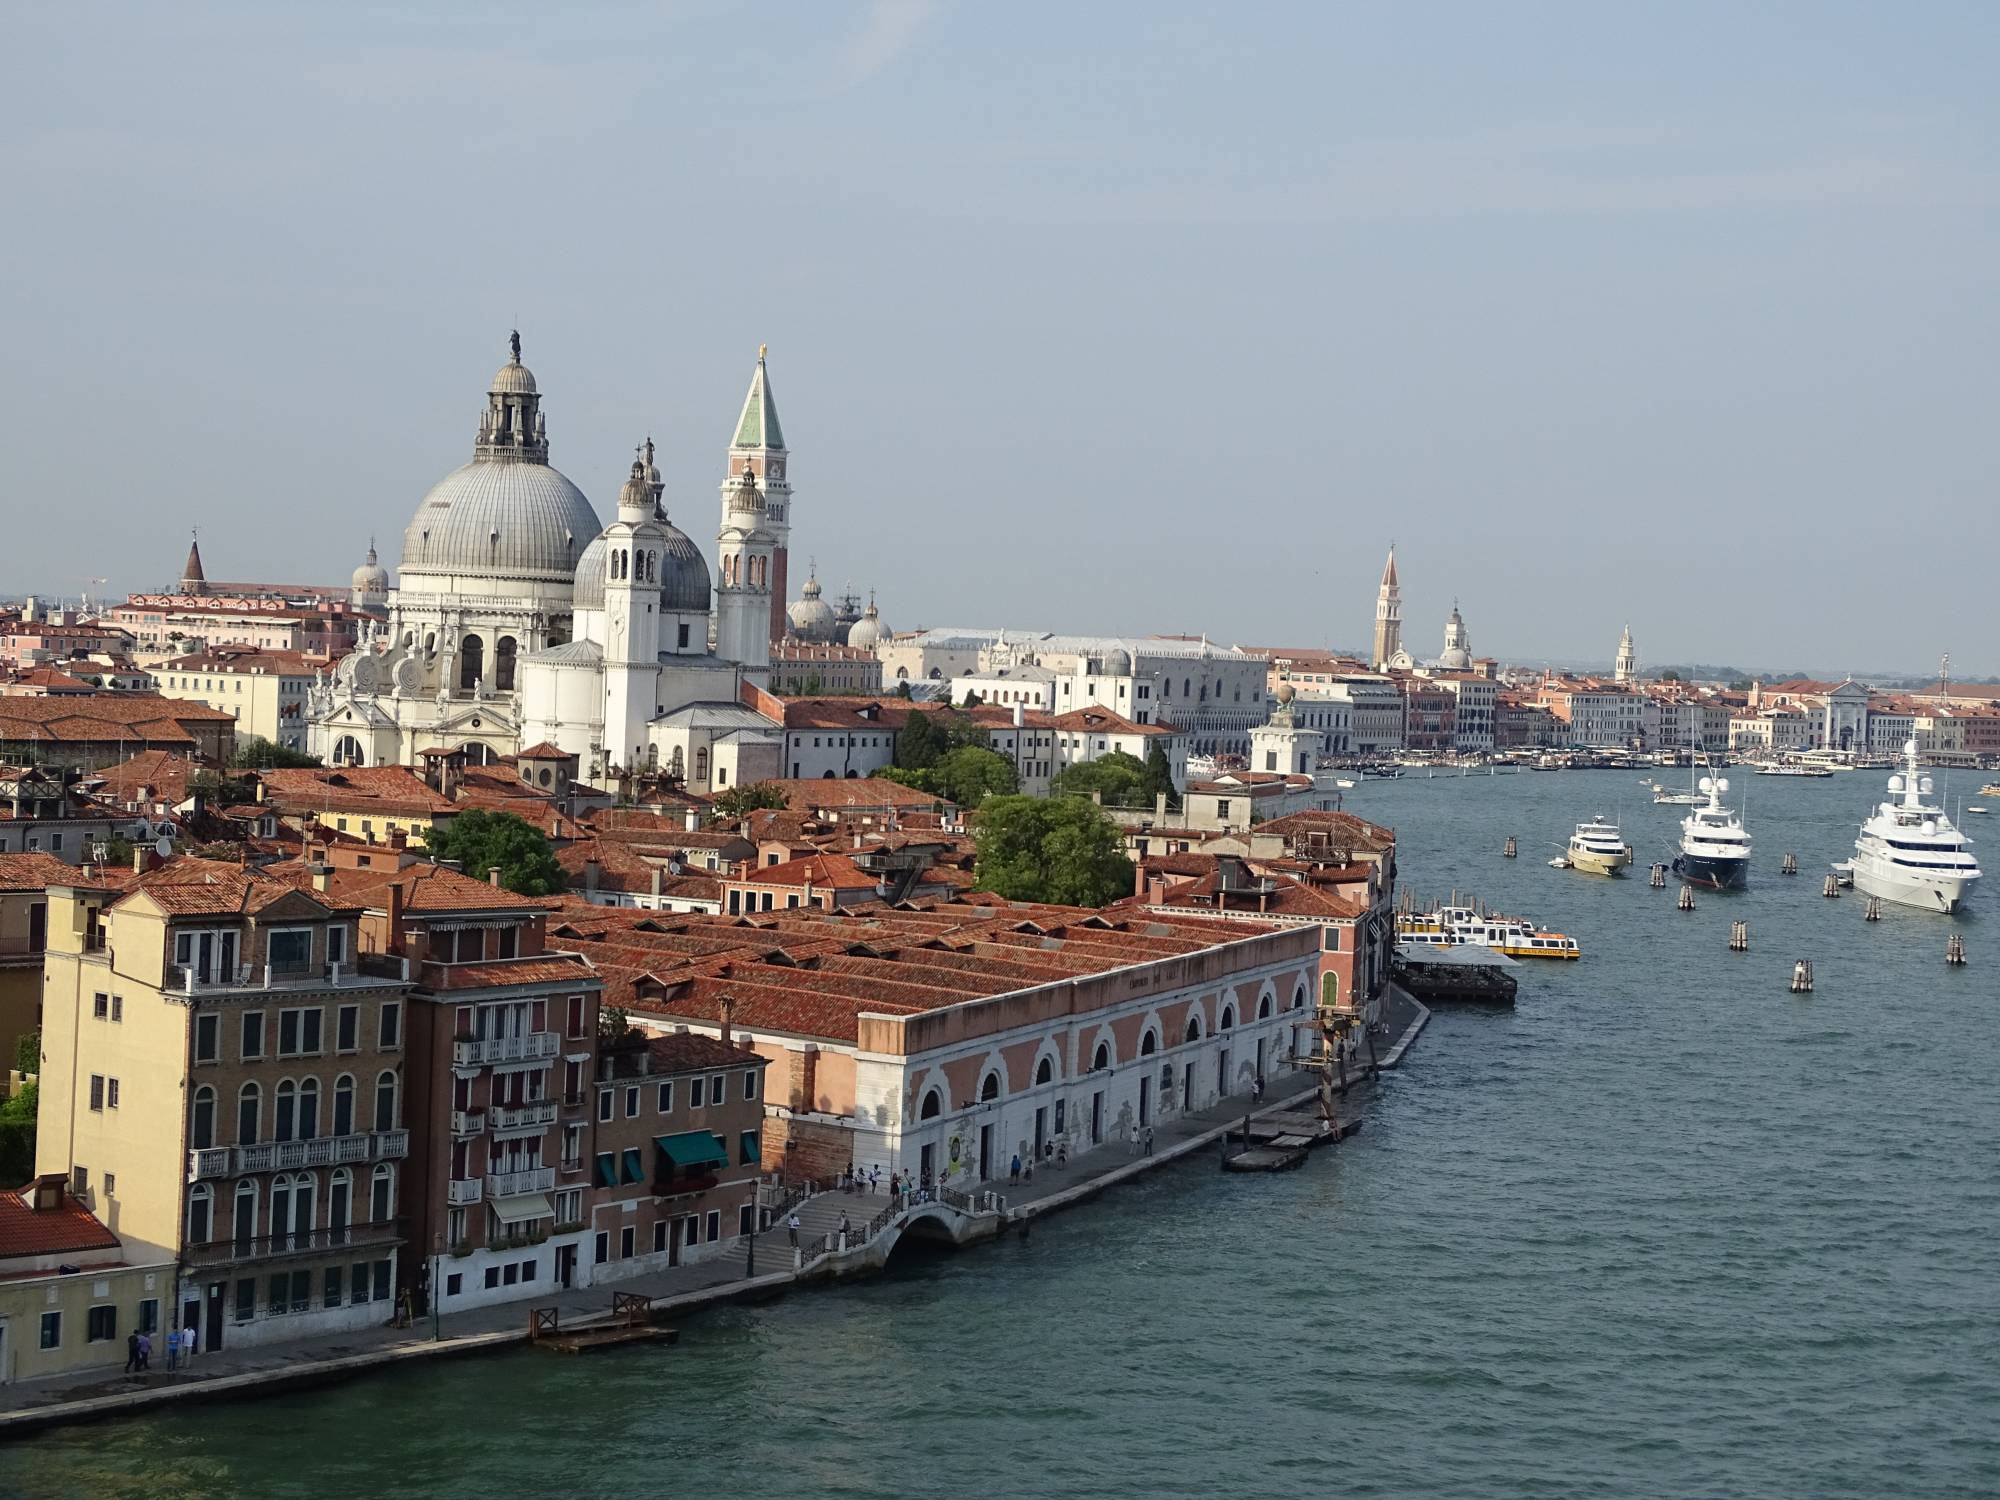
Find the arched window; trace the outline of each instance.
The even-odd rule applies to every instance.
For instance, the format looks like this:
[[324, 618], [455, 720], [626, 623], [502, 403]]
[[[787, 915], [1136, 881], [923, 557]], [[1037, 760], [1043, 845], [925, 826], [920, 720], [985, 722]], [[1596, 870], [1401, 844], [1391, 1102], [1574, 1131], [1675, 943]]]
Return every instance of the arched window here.
[[320, 1120], [319, 1113], [320, 1093], [318, 1079], [306, 1078], [300, 1082], [298, 1092], [297, 1119], [297, 1137], [303, 1141], [318, 1137]]
[[188, 1198], [186, 1240], [190, 1246], [206, 1244], [211, 1240], [213, 1228], [213, 1193], [208, 1183], [195, 1184], [190, 1190]]
[[1304, 1008], [1306, 993], [1305, 987], [1302, 983], [1296, 986], [1291, 1008], [1296, 1010]]
[[1141, 1056], [1152, 1055], [1157, 1049], [1158, 1038], [1155, 1031], [1149, 1027], [1142, 1038], [1140, 1052]]
[[1184, 1038], [1185, 1043], [1199, 1041], [1202, 1035], [1199, 1014], [1191, 1014], [1188, 1020]]
[[245, 1247], [255, 1238], [257, 1217], [257, 1192], [255, 1183], [249, 1180], [242, 1180], [236, 1190], [233, 1208], [233, 1242]]
[[328, 1227], [336, 1243], [342, 1242], [351, 1219], [352, 1197], [352, 1177], [348, 1169], [343, 1167], [334, 1172], [330, 1184]]
[[343, 1074], [337, 1079], [333, 1092], [331, 1132], [334, 1136], [346, 1136], [354, 1133], [355, 1081], [352, 1075]]
[[1000, 1095], [1000, 1079], [997, 1072], [988, 1072], [982, 1082], [979, 1097], [982, 1102], [997, 1100]]
[[317, 1180], [312, 1172], [300, 1172], [294, 1177], [292, 1188], [292, 1217], [290, 1228], [300, 1246], [309, 1245], [315, 1219]]
[[370, 1203], [370, 1221], [379, 1224], [388, 1222], [393, 1216], [394, 1188], [392, 1168], [387, 1163], [376, 1165], [371, 1180]]
[[497, 691], [512, 691], [515, 685], [515, 671], [517, 652], [517, 642], [513, 636], [503, 636], [496, 642], [495, 657], [495, 686]]
[[378, 1132], [387, 1132], [396, 1129], [397, 1081], [394, 1072], [385, 1070], [379, 1075], [375, 1093], [374, 1130]]
[[1183, 697], [1192, 696], [1192, 687], [1191, 680], [1184, 679], [1183, 690]]
[[191, 1120], [190, 1144], [193, 1149], [206, 1149], [214, 1146], [216, 1097], [215, 1091], [211, 1086], [203, 1085], [194, 1093]]
[[1333, 973], [1329, 973], [1322, 976], [1322, 1005], [1328, 1007], [1338, 1006], [1339, 1001], [1339, 976]]
[[291, 1179], [288, 1174], [279, 1174], [272, 1181], [268, 1220], [271, 1231], [273, 1250], [287, 1248], [284, 1238], [292, 1227], [292, 1190]]
[[1101, 1071], [1108, 1070], [1111, 1066], [1111, 1057], [1108, 1044], [1100, 1042], [1095, 1051], [1092, 1066], [1093, 1071]]
[[697, 747], [694, 763], [695, 767], [694, 778], [697, 782], [705, 782], [707, 778], [709, 753], [706, 746]]
[[297, 1095], [296, 1086], [291, 1079], [282, 1079], [277, 1085], [275, 1093], [273, 1140], [280, 1142], [292, 1141], [295, 1135]]
[[459, 689], [468, 691], [476, 689], [482, 676], [484, 647], [481, 638], [475, 634], [469, 634], [462, 640], [459, 676]]
[[1267, 995], [1260, 998], [1258, 1013], [1258, 1019], [1268, 1019], [1272, 1014], [1272, 1006], [1271, 997]]
[[332, 753], [332, 761], [336, 766], [351, 765], [360, 765], [365, 763], [365, 756], [359, 741], [352, 735], [342, 735], [337, 742]]
[[254, 1145], [259, 1141], [261, 1098], [259, 1086], [254, 1082], [246, 1082], [239, 1091], [239, 1113], [237, 1129], [237, 1145]]
[[1047, 1056], [1043, 1056], [1038, 1063], [1035, 1079], [1036, 1084], [1047, 1084], [1053, 1080], [1053, 1060]]
[[1236, 1015], [1234, 1004], [1230, 1003], [1224, 1006], [1220, 1015], [1218, 1030], [1225, 1031], [1232, 1029], [1235, 1023]]
[[921, 1103], [919, 1118], [927, 1120], [938, 1117], [941, 1113], [942, 1101], [940, 1092], [934, 1088], [927, 1091]]

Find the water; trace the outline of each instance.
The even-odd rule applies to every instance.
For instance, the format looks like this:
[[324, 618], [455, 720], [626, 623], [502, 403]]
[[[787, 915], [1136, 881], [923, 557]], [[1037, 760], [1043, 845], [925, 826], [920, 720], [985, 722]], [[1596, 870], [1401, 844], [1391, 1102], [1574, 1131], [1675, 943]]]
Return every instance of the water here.
[[[690, 1319], [679, 1348], [571, 1358], [529, 1353], [451, 1363], [318, 1392], [76, 1429], [0, 1451], [0, 1496], [371, 1496], [659, 1493], [795, 1496], [1711, 1495], [1894, 1496], [2000, 1494], [2000, 1196], [1993, 1077], [2000, 1069], [2000, 929], [1989, 889], [1959, 921], [1973, 964], [1945, 967], [1946, 919], [1894, 909], [1867, 925], [1857, 896], [1823, 900], [1820, 881], [1878, 790], [1875, 772], [1812, 781], [1742, 778], [1759, 853], [1748, 893], [1702, 896], [1691, 915], [1644, 881], [1646, 863], [1666, 857], [1680, 810], [1654, 807], [1632, 772], [1367, 783], [1350, 805], [1399, 827], [1404, 880], [1438, 896], [1455, 886], [1580, 938], [1583, 962], [1528, 968], [1513, 1014], [1442, 1013], [1371, 1105], [1363, 1135], [1283, 1177], [1224, 1177], [1205, 1162], [1170, 1169], [1012, 1240], [841, 1289]], [[1622, 810], [1638, 878], [1604, 881], [1546, 867], [1575, 821]], [[1794, 998], [1785, 985], [1795, 956], [1815, 959], [1817, 993]], [[1750, 921], [1752, 952], [1726, 951], [1734, 918]], [[1803, 873], [1776, 874], [1789, 848]]]

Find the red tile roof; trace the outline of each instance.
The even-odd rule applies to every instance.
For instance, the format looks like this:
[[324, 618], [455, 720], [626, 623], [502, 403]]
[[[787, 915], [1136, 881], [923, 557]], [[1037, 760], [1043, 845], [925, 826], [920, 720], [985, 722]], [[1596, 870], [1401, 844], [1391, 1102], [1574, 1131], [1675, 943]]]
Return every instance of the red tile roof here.
[[18, 893], [44, 890], [52, 885], [68, 885], [81, 882], [82, 875], [79, 868], [49, 854], [38, 852], [0, 853], [0, 892]]
[[18, 1191], [0, 1191], [0, 1261], [13, 1257], [40, 1257], [76, 1252], [118, 1248], [119, 1239], [88, 1210], [63, 1191], [60, 1207], [38, 1211], [33, 1208], [33, 1185]]
[[287, 812], [328, 811], [375, 813], [383, 815], [420, 816], [451, 812], [456, 805], [435, 793], [417, 774], [402, 766], [268, 769], [257, 773], [269, 803]]
[[836, 854], [814, 854], [747, 872], [732, 883], [749, 885], [794, 886], [844, 890], [874, 889], [878, 883], [877, 879], [864, 873], [847, 856]]
[[426, 963], [422, 971], [427, 987], [442, 990], [454, 990], [540, 984], [576, 983], [596, 979], [589, 964], [579, 957], [566, 954], [550, 954], [520, 958], [456, 964]]

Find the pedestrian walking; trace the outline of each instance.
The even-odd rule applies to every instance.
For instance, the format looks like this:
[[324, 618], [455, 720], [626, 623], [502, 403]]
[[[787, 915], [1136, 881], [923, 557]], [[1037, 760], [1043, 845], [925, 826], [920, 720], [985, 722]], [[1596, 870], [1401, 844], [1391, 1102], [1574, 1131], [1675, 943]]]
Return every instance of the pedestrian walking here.
[[795, 1248], [799, 1245], [799, 1233], [801, 1222], [797, 1214], [793, 1213], [788, 1217], [787, 1224], [790, 1245]]
[[1261, 1103], [1265, 1090], [1265, 1081], [1263, 1075], [1260, 1073], [1255, 1076], [1253, 1084], [1253, 1102]]
[[149, 1370], [151, 1347], [151, 1340], [148, 1334], [142, 1332], [138, 1335], [137, 1348], [138, 1369], [142, 1374]]
[[851, 1226], [847, 1214], [843, 1213], [840, 1220], [839, 1227], [840, 1243], [844, 1248], [848, 1241], [851, 1233]]
[[127, 1335], [128, 1357], [124, 1367], [124, 1373], [133, 1373], [138, 1369], [139, 1361], [139, 1334], [135, 1331]]
[[1022, 1163], [1020, 1155], [1016, 1152], [1012, 1157], [1010, 1171], [1010, 1183], [1018, 1183], [1021, 1177]]
[[1023, 1171], [1023, 1180], [1026, 1184], [1032, 1182], [1034, 1164], [1032, 1158], [1025, 1164]]
[[1147, 1157], [1153, 1154], [1154, 1140], [1154, 1128], [1149, 1124], [1144, 1131], [1144, 1153]]
[[879, 1163], [871, 1166], [869, 1177], [869, 1189], [871, 1194], [880, 1190], [880, 1174]]
[[855, 1169], [854, 1164], [850, 1161], [847, 1171], [847, 1184], [849, 1193], [855, 1191], [857, 1175]]

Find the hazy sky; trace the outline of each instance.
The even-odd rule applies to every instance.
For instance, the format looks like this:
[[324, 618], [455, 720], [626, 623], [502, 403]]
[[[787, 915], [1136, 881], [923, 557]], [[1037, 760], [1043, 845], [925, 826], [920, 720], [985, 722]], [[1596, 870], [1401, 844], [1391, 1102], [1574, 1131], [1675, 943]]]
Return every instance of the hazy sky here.
[[12, 6], [0, 66], [0, 260], [10, 357], [0, 367], [10, 462], [0, 590], [152, 587], [175, 576], [195, 524], [212, 577], [344, 579], [375, 532], [388, 564], [427, 486], [468, 457], [485, 385], [516, 325], [545, 396], [554, 460], [609, 516], [634, 441], [656, 436], [673, 519], [712, 546], [724, 449], [760, 341], [767, 341], [795, 476], [794, 548], [832, 585], [879, 586], [889, 623], [1197, 632], [1250, 643], [1364, 644], [1384, 548], [1398, 540], [1408, 639], [1432, 653], [1457, 595], [1478, 650], [1517, 659], [1609, 655], [1628, 616], [1644, 659], [1925, 669], [1946, 649], [1969, 669], [2000, 670], [1994, 414], [2000, 330], [2000, 6], [1954, 5], [1122, 4], [206, 5]]

